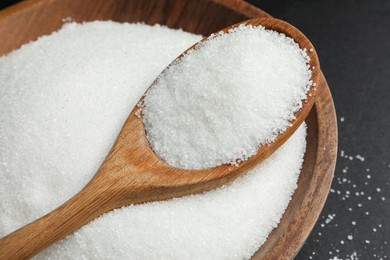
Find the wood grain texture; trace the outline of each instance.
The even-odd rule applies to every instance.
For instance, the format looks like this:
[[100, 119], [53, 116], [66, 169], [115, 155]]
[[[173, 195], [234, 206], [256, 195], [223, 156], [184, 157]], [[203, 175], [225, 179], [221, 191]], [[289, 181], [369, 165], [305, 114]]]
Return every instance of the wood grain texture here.
[[[165, 24], [172, 28], [182, 28], [187, 31], [207, 35], [222, 28], [252, 17], [269, 17], [267, 14], [240, 0], [231, 1], [213, 0], [206, 1], [192, 0], [169, 1], [157, 0], [152, 1], [134, 0], [88, 0], [84, 1], [72, 0], [30, 0], [0, 12], [0, 35], [5, 41], [0, 42], [0, 55], [8, 52], [27, 42], [61, 27], [63, 18], [70, 17], [75, 21], [108, 20]], [[296, 191], [279, 225], [270, 235], [266, 242], [252, 258], [258, 259], [290, 259], [296, 254], [310, 232], [318, 217], [328, 193], [334, 170], [337, 145], [337, 132], [334, 108], [330, 93], [323, 75], [318, 73], [318, 81], [319, 93], [315, 105], [306, 121], [308, 125], [308, 145], [304, 164]], [[166, 174], [174, 179], [176, 184], [175, 189], [170, 188], [177, 196], [197, 191], [200, 186], [183, 186], [183, 183], [192, 183], [197, 185], [192, 174], [191, 178], [171, 174], [159, 160], [152, 161], [148, 171], [142, 171], [139, 165], [128, 165], [128, 155], [133, 154], [133, 150], [121, 150], [123, 145], [117, 142], [108, 159], [116, 158], [115, 163], [105, 164], [101, 167], [100, 172], [90, 183], [90, 187], [85, 189], [68, 204], [60, 208], [50, 216], [58, 221], [49, 221], [45, 218], [38, 226], [32, 228], [31, 233], [37, 228], [43, 228], [47, 231], [43, 236], [48, 240], [60, 237], [63, 230], [76, 228], [81, 224], [88, 222], [90, 216], [94, 217], [112, 208], [128, 203], [129, 201], [138, 202], [146, 200], [139, 194], [149, 194], [148, 200], [163, 199], [167, 192], [167, 185], [171, 184], [172, 179], [167, 183]], [[35, 237], [24, 237], [18, 238], [35, 250], [39, 250], [46, 245], [34, 243]], [[236, 177], [239, 171], [234, 174], [220, 175], [209, 188]], [[205, 184], [216, 176], [205, 172], [199, 171]], [[144, 172], [135, 179], [127, 178], [129, 172]], [[99, 196], [89, 196], [91, 187], [100, 190]], [[100, 177], [101, 173], [116, 172], [110, 179]], [[138, 124], [138, 133], [144, 131], [140, 120], [135, 120]], [[130, 184], [136, 186], [130, 194], [125, 188]], [[139, 135], [133, 142], [147, 142]], [[123, 138], [127, 138], [128, 131], [124, 128], [121, 134]], [[59, 221], [66, 218], [74, 220], [75, 216], [81, 221]], [[139, 187], [146, 182], [150, 185], [145, 189]], [[229, 166], [222, 166], [222, 172], [228, 171]], [[153, 153], [150, 148], [145, 150], [148, 156]], [[245, 167], [250, 167], [253, 162], [249, 161]], [[108, 199], [112, 194], [116, 194], [113, 199]], [[79, 196], [87, 196], [82, 201]], [[83, 209], [81, 213], [78, 206], [82, 206]], [[108, 181], [116, 185], [107, 185]], [[17, 242], [6, 243], [12, 245]], [[159, 186], [156, 190], [156, 182]]]

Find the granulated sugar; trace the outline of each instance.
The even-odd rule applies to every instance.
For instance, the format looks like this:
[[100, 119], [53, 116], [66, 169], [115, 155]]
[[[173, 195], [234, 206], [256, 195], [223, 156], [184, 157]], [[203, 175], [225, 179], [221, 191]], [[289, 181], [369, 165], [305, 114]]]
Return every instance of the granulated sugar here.
[[294, 117], [294, 113], [299, 109], [311, 83], [311, 72], [308, 68], [309, 57], [294, 41], [282, 34], [259, 27], [241, 25], [226, 33], [214, 35], [167, 68], [159, 77], [147, 93], [142, 106], [143, 117], [148, 139], [154, 151], [165, 161], [173, 166], [181, 168], [205, 168], [227, 163], [236, 163], [236, 160], [244, 160], [256, 153], [259, 146], [266, 144], [274, 140], [278, 133], [285, 131]]
[[[0, 237], [52, 210], [80, 190], [94, 174], [112, 145], [124, 121], [141, 96], [161, 71], [179, 54], [201, 37], [159, 26], [120, 24], [109, 22], [94, 22], [85, 24], [68, 24], [60, 31], [48, 37], [43, 37], [0, 59]], [[36, 258], [61, 259], [248, 259], [263, 242], [279, 221], [295, 189], [305, 149], [305, 126], [301, 126], [294, 135], [273, 155], [250, 172], [229, 185], [201, 194], [166, 201], [126, 207], [109, 212], [42, 252]]]
[[[379, 165], [374, 161], [367, 158], [363, 151], [352, 153], [349, 146], [348, 149], [340, 150], [338, 162], [339, 166], [335, 172], [335, 176], [329, 196], [332, 206], [325, 207], [323, 212], [314, 230], [319, 230], [324, 234], [339, 234], [338, 238], [320, 235], [316, 232], [313, 232], [309, 239], [310, 247], [313, 251], [306, 254], [315, 253], [317, 257], [308, 257], [311, 259], [341, 259], [345, 260], [354, 259], [375, 259], [382, 260], [389, 259], [387, 234], [385, 225], [389, 223], [385, 215], [378, 211], [376, 207], [383, 208], [389, 207], [386, 201], [386, 193], [390, 184], [388, 180], [379, 176], [378, 172], [384, 169], [387, 170], [387, 165]], [[350, 160], [351, 157], [358, 160]]]
[[81, 189], [95, 173], [114, 141], [123, 123], [134, 106], [160, 72], [181, 52], [202, 37], [155, 26], [95, 22], [83, 25], [68, 24], [59, 32], [24, 46], [20, 49], [0, 59], [0, 190], [1, 220], [0, 236], [46, 213], [65, 201]]

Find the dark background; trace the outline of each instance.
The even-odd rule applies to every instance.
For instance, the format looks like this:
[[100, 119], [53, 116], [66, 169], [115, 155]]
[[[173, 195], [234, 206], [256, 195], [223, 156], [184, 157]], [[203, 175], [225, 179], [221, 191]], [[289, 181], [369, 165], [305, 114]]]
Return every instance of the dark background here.
[[[322, 69], [328, 81], [335, 103], [338, 116], [339, 132], [339, 154], [332, 188], [324, 209], [318, 222], [296, 259], [351, 259], [356, 255], [358, 259], [390, 259], [390, 148], [390, 0], [297, 0], [293, 1], [281, 0], [249, 0], [250, 3], [264, 10], [275, 17], [289, 22], [301, 30], [314, 44], [319, 55]], [[0, 0], [0, 9], [19, 1], [13, 0]]]

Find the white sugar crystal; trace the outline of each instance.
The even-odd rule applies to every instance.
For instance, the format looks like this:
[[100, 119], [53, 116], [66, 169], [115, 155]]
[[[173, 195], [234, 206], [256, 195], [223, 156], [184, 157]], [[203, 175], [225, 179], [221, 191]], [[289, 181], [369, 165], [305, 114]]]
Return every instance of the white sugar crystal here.
[[282, 34], [259, 27], [246, 26], [242, 25], [226, 33], [215, 36], [202, 43], [164, 71], [149, 90], [144, 100], [143, 117], [148, 139], [155, 153], [170, 165], [181, 168], [205, 168], [227, 163], [234, 162], [238, 159], [245, 160], [256, 153], [259, 146], [272, 142], [279, 132], [284, 132], [290, 125], [289, 120], [294, 118], [293, 114], [301, 107], [302, 100], [305, 99], [311, 77], [311, 71], [306, 68], [308, 56], [293, 40]]
[[[109, 22], [95, 22], [81, 25], [72, 23], [49, 37], [44, 37], [0, 59], [0, 237], [52, 210], [77, 192], [88, 182], [102, 162], [115, 139], [124, 121], [150, 84], [167, 65], [190, 45], [201, 37], [159, 26], [120, 24]], [[40, 259], [188, 259], [196, 256], [200, 259], [238, 259], [249, 258], [265, 240], [268, 235], [277, 224], [285, 209], [296, 186], [305, 148], [305, 126], [302, 126], [275, 154], [251, 171], [231, 184], [206, 193], [166, 201], [126, 207], [107, 213], [66, 238], [53, 245], [35, 258]]]
[[364, 160], [365, 162], [365, 158], [362, 156], [358, 154], [358, 155], [355, 156], [356, 159], [358, 159], [363, 162]]

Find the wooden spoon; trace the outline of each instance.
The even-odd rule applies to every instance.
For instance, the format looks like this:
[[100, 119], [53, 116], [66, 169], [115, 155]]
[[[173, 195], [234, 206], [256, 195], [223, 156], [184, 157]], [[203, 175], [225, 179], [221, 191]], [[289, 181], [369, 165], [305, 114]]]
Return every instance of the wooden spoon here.
[[[71, 233], [107, 211], [127, 205], [162, 200], [204, 191], [215, 188], [233, 180], [255, 165], [268, 157], [284, 143], [295, 131], [307, 116], [313, 105], [316, 88], [312, 87], [308, 93], [307, 99], [302, 101], [302, 108], [295, 115], [296, 119], [291, 122], [291, 126], [283, 133], [279, 134], [274, 142], [269, 145], [260, 147], [256, 155], [241, 163], [237, 166], [225, 165], [199, 170], [189, 170], [173, 168], [157, 157], [150, 147], [145, 134], [142, 119], [136, 116], [137, 107], [131, 112], [110, 152], [96, 174], [88, 184], [77, 194], [58, 208], [37, 220], [11, 233], [0, 240], [0, 259], [19, 259], [30, 258], [54, 242]], [[313, 82], [318, 82], [320, 70], [318, 58], [311, 43], [299, 30], [287, 23], [273, 18], [259, 18], [246, 21], [223, 29], [224, 32], [241, 24], [260, 25], [273, 30], [281, 32], [294, 39], [301, 48], [306, 48], [311, 59], [312, 77]]]

